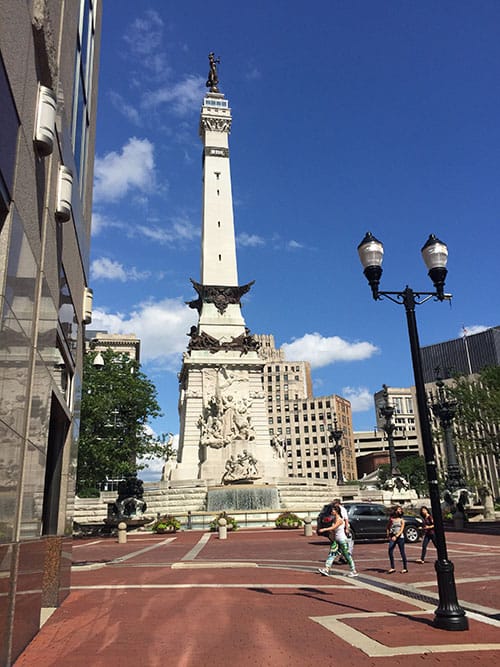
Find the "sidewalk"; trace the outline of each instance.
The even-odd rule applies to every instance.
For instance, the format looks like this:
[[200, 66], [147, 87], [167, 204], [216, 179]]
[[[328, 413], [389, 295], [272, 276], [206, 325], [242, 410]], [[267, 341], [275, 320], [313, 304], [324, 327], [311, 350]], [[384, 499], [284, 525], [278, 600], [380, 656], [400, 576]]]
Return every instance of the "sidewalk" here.
[[323, 563], [329, 546], [325, 539], [304, 536], [300, 530], [247, 529], [231, 533], [225, 541], [212, 534], [195, 531], [169, 537], [138, 533], [130, 535], [126, 545], [119, 545], [115, 538], [74, 541], [72, 591], [16, 662], [15, 667], [102, 667], [110, 665], [152, 667], [168, 665], [185, 667], [266, 666], [353, 665], [451, 665], [464, 658], [468, 666], [500, 662], [500, 536], [494, 535], [472, 536], [465, 533], [447, 534], [449, 556], [455, 566], [455, 579], [461, 605], [467, 612], [469, 630], [461, 632], [440, 631], [431, 625], [436, 604], [436, 575], [431, 560], [423, 566], [413, 562], [420, 556], [420, 545], [407, 545], [410, 573], [387, 575], [387, 545], [381, 542], [355, 544], [355, 555], [359, 578], [347, 579], [345, 566], [339, 566], [334, 577], [323, 577], [316, 571]]

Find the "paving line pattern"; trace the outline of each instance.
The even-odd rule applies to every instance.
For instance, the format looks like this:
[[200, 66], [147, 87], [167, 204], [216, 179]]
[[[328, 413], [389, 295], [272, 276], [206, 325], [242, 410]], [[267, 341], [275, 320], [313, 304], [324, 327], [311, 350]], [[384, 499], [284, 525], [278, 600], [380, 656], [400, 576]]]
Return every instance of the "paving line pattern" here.
[[[413, 612], [398, 612], [397, 614], [388, 612], [352, 613], [321, 617], [310, 617], [311, 620], [321, 625], [344, 641], [357, 648], [370, 657], [391, 657], [409, 655], [420, 655], [440, 653], [451, 653], [477, 651], [500, 651], [500, 643], [462, 643], [456, 642], [452, 644], [426, 645], [387, 646], [371, 638], [362, 632], [348, 625], [344, 620], [353, 619], [380, 617], [393, 617], [395, 625], [399, 623], [401, 616], [409, 617], [432, 613], [431, 611], [417, 610]], [[478, 619], [483, 623], [483, 619]], [[455, 638], [458, 633], [454, 633]]]

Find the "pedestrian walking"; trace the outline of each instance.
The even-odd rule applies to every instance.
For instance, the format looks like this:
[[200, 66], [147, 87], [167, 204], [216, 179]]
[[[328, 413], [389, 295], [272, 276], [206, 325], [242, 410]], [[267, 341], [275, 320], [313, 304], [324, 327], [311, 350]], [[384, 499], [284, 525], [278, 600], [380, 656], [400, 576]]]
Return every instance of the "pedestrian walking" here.
[[[352, 556], [353, 551], [354, 541], [351, 536], [348, 513], [346, 508], [341, 504], [341, 498], [335, 498], [332, 503], [333, 507], [337, 510], [344, 522], [344, 528], [347, 540], [349, 552]], [[345, 564], [348, 562], [340, 552], [335, 561], [338, 564]]]
[[436, 547], [435, 535], [434, 528], [434, 521], [432, 516], [426, 506], [422, 506], [420, 510], [420, 514], [423, 520], [423, 526], [424, 534], [422, 544], [421, 554], [421, 558], [416, 561], [417, 563], [424, 564], [426, 555], [427, 549], [429, 542], [433, 543], [434, 547]]
[[396, 545], [398, 546], [403, 563], [403, 568], [400, 573], [408, 573], [407, 560], [405, 549], [405, 541], [404, 532], [405, 522], [403, 516], [403, 510], [401, 506], [396, 506], [392, 511], [387, 527], [387, 537], [389, 540], [388, 552], [390, 563], [390, 568], [386, 573], [391, 574], [395, 572], [394, 551]]
[[349, 552], [347, 537], [345, 531], [345, 522], [342, 518], [339, 510], [332, 505], [330, 512], [331, 520], [331, 525], [323, 528], [318, 529], [318, 533], [325, 533], [331, 531], [333, 538], [327, 558], [325, 563], [325, 567], [318, 569], [320, 573], [328, 576], [332, 565], [335, 559], [340, 552], [348, 564], [350, 568], [348, 576], [353, 577], [357, 576], [354, 560]]

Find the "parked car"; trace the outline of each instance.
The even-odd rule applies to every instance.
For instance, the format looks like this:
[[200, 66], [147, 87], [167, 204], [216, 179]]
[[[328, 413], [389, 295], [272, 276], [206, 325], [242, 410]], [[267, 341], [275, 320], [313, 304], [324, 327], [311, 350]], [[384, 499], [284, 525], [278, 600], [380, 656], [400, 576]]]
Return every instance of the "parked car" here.
[[[382, 504], [363, 502], [347, 502], [343, 504], [348, 513], [350, 529], [352, 538], [356, 541], [374, 539], [386, 539], [386, 529], [389, 518], [389, 509]], [[406, 542], [413, 543], [418, 542], [422, 536], [423, 528], [423, 522], [420, 517], [404, 514], [405, 526], [404, 533]], [[317, 529], [328, 526], [329, 509], [329, 505], [325, 505], [319, 514], [317, 520]], [[328, 539], [332, 533], [320, 533]]]

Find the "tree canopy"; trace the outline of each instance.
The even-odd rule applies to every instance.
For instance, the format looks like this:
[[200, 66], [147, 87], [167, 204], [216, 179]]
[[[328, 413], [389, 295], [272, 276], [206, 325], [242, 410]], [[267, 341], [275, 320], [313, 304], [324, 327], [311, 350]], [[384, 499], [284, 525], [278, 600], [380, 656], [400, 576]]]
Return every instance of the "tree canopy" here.
[[491, 454], [497, 458], [500, 454], [500, 366], [484, 368], [475, 379], [471, 380], [470, 376], [460, 376], [455, 379], [454, 384], [448, 387], [449, 395], [457, 401], [457, 412], [455, 418], [455, 436], [456, 442], [463, 455], [472, 454]]
[[[408, 480], [410, 487], [416, 491], [419, 497], [427, 495], [428, 489], [424, 456], [412, 455], [404, 458], [398, 461], [398, 467], [402, 477]], [[378, 476], [380, 487], [391, 477], [391, 466], [388, 464], [381, 464], [378, 469]]]
[[165, 438], [157, 438], [147, 426], [149, 420], [161, 415], [155, 386], [140, 369], [140, 365], [126, 356], [109, 349], [101, 353], [104, 360], [104, 366], [98, 368], [94, 366], [95, 353], [88, 353], [84, 360], [77, 476], [77, 492], [90, 488], [98, 488], [107, 476], [116, 479], [136, 474], [137, 470], [144, 467], [144, 463], [138, 463], [138, 459], [146, 460], [165, 455]]

